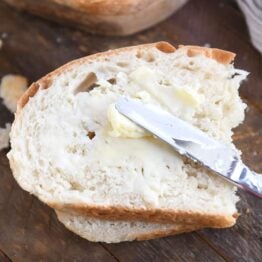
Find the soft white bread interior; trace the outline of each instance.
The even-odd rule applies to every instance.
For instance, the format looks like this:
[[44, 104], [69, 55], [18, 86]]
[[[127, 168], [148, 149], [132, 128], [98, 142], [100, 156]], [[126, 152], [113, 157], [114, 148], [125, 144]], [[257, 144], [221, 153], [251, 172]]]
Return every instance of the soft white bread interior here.
[[238, 199], [235, 193], [235, 187], [219, 177], [196, 165], [191, 164], [163, 142], [151, 136], [128, 137], [135, 129], [108, 113], [110, 106], [122, 95], [134, 97], [148, 103], [154, 104], [187, 121], [213, 137], [225, 143], [231, 144], [232, 129], [243, 121], [245, 105], [239, 97], [238, 90], [241, 81], [246, 78], [247, 72], [233, 68], [232, 61], [234, 54], [222, 50], [189, 46], [182, 46], [178, 49], [164, 42], [154, 44], [144, 45], [109, 51], [74, 61], [53, 72], [32, 85], [19, 102], [18, 109], [11, 133], [11, 150], [8, 155], [14, 176], [22, 188], [35, 195], [48, 204], [60, 210], [76, 212], [106, 219], [135, 219], [169, 223], [179, 221], [185, 223], [197, 223], [212, 227], [226, 227], [234, 224], [237, 212], [235, 205]]
[[56, 211], [57, 216], [59, 221], [64, 224], [66, 228], [80, 236], [90, 241], [97, 242], [116, 243], [125, 241], [140, 240], [144, 240], [156, 238], [165, 236], [178, 234], [195, 230], [200, 228], [195, 225], [186, 225], [173, 223], [171, 224], [148, 223], [136, 221], [113, 221], [105, 220], [94, 218], [89, 218], [85, 216], [78, 215], [74, 215], [60, 211]]

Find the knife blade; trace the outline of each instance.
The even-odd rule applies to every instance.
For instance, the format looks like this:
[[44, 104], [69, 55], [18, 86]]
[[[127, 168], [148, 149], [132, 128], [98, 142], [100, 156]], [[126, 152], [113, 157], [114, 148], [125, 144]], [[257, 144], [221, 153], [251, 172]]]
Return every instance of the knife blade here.
[[245, 190], [246, 190], [259, 197], [262, 198], [262, 175], [256, 173], [250, 170], [242, 161], [236, 149], [232, 146], [224, 144], [212, 138], [199, 129], [164, 110], [156, 106], [149, 104], [145, 104], [139, 100], [126, 97], [122, 97], [116, 101], [115, 107], [117, 111], [141, 127], [150, 132], [157, 137], [170, 145], [179, 153], [206, 167], [230, 182]]

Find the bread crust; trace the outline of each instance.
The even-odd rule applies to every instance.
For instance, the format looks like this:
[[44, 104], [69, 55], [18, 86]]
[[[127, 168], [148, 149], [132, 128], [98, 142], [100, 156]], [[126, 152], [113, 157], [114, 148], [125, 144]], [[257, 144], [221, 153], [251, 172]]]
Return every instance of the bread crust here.
[[195, 231], [200, 229], [203, 227], [193, 226], [187, 226], [185, 225], [178, 229], [172, 229], [164, 231], [158, 230], [148, 233], [140, 234], [135, 236], [134, 240], [140, 241], [147, 240], [164, 237], [176, 235], [189, 232]]
[[140, 208], [142, 209], [134, 208], [130, 209], [125, 207], [119, 206], [102, 206], [79, 204], [70, 204], [66, 203], [62, 204], [53, 202], [47, 202], [48, 205], [57, 210], [63, 212], [76, 215], [81, 215], [96, 218], [108, 220], [138, 220], [147, 222], [147, 221], [159, 223], [182, 223], [186, 225], [197, 225], [202, 227], [206, 227], [221, 228], [230, 227], [234, 225], [239, 214], [234, 214], [231, 216], [226, 216], [218, 213], [210, 214], [192, 212], [188, 212], [177, 210], [149, 209], [151, 208], [146, 209]]
[[[131, 241], [135, 240], [140, 241], [169, 236], [198, 230], [202, 228], [202, 227], [195, 225], [188, 225], [178, 224], [173, 227], [174, 228], [164, 229], [159, 229], [151, 230], [145, 233], [134, 233], [130, 232], [126, 237], [125, 239], [121, 239], [121, 241], [121, 242], [126, 241]], [[96, 241], [98, 240], [94, 240], [92, 236], [88, 236], [82, 233], [78, 230], [71, 224], [65, 223], [64, 219], [63, 218], [63, 213], [55, 211], [58, 219], [67, 229], [84, 238], [91, 241]], [[113, 240], [111, 241], [107, 241], [107, 243], [115, 243], [120, 242], [120, 240], [111, 239]]]
[[60, 23], [74, 26], [86, 31], [94, 33], [110, 35], [129, 35], [145, 29], [152, 26], [168, 17], [175, 11], [181, 7], [188, 0], [159, 0], [155, 1], [145, 0], [65, 0], [43, 0], [39, 1], [31, 0], [3, 0], [11, 5], [19, 9], [27, 11], [31, 13]]
[[187, 55], [190, 57], [202, 54], [202, 55], [206, 55], [205, 56], [213, 59], [220, 63], [224, 64], [228, 64], [232, 62], [234, 59], [236, 55], [234, 53], [227, 51], [223, 50], [223, 52], [222, 53], [220, 49], [203, 47], [195, 46], [179, 46], [187, 49]]
[[[130, 209], [119, 206], [96, 206], [79, 204], [57, 203], [47, 202], [44, 198], [42, 200], [52, 207], [58, 210], [70, 213], [70, 212], [99, 218], [127, 220], [136, 220], [153, 221], [161, 223], [182, 222], [186, 224], [197, 224], [202, 226], [215, 227], [229, 227], [235, 224], [237, 214], [225, 217], [223, 214], [209, 214], [199, 213], [183, 212], [176, 210], [167, 211], [159, 209], [158, 210]], [[175, 52], [176, 48], [165, 42], [160, 42], [156, 43], [122, 48], [92, 55], [70, 62], [47, 75], [31, 85], [18, 102], [17, 111], [15, 115], [15, 120], [13, 125], [15, 125], [24, 107], [31, 97], [35, 95], [40, 88], [48, 88], [51, 84], [54, 78], [66, 71], [70, 70], [74, 67], [84, 63], [88, 63], [128, 51], [134, 50], [138, 51], [147, 49], [156, 48], [165, 53]], [[193, 46], [183, 46], [182, 48], [186, 48], [190, 55], [197, 55], [202, 54], [221, 63], [227, 64], [232, 62], [234, 58], [235, 54], [222, 50], [209, 48], [205, 48]], [[19, 168], [13, 158], [10, 158], [10, 165], [14, 174], [19, 174]]]

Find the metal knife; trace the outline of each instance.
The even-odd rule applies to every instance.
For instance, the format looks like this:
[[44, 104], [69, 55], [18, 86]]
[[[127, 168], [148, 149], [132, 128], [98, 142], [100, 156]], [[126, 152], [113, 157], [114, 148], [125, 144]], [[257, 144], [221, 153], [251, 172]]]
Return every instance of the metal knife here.
[[161, 109], [150, 104], [145, 104], [138, 100], [125, 97], [121, 97], [115, 104], [117, 111], [138, 125], [147, 130], [173, 147], [178, 152], [203, 165], [239, 187], [252, 193], [262, 199], [262, 174], [257, 174], [244, 165], [238, 153], [233, 146], [226, 145], [210, 137], [205, 133], [188, 123]]

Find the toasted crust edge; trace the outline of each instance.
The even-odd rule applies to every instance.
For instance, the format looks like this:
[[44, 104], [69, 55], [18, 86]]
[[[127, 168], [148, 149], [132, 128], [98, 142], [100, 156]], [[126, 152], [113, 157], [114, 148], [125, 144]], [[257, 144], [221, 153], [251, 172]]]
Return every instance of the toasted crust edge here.
[[45, 202], [50, 206], [56, 210], [67, 213], [77, 215], [81, 215], [96, 218], [110, 220], [133, 220], [147, 221], [159, 223], [182, 223], [188, 225], [197, 225], [202, 227], [223, 228], [230, 227], [234, 225], [238, 216], [237, 212], [235, 214], [226, 216], [218, 213], [210, 214], [191, 212], [186, 212], [179, 210], [171, 210], [169, 211], [161, 209], [151, 209], [135, 208], [129, 209], [125, 207], [119, 206], [99, 206], [95, 205], [75, 204], [70, 204], [66, 203], [62, 204], [54, 202]]
[[195, 46], [179, 46], [179, 47], [188, 49], [187, 50], [187, 54], [189, 57], [196, 56], [201, 54], [212, 59], [213, 59], [222, 64], [227, 64], [231, 63], [234, 59], [236, 55], [237, 54], [235, 54], [231, 52], [215, 48], [211, 48]]
[[[198, 223], [205, 226], [212, 227], [229, 227], [235, 224], [236, 219], [238, 215], [236, 214], [226, 217], [223, 215], [217, 214], [209, 215], [205, 214], [176, 211], [150, 210], [136, 209], [138, 210], [128, 210], [127, 208], [119, 207], [103, 207], [86, 205], [60, 204], [47, 202], [47, 204], [56, 209], [66, 212], [72, 212], [100, 218], [130, 220], [128, 219], [134, 220], [141, 219], [147, 221], [163, 222], [161, 223], [176, 222], [180, 220], [189, 224]], [[70, 62], [50, 73], [31, 85], [18, 102], [14, 124], [30, 98], [34, 96], [40, 88], [47, 89], [53, 81], [51, 80], [64, 71], [70, 70], [73, 66], [93, 61], [101, 57], [108, 57], [134, 49], [141, 49], [156, 48], [165, 53], [171, 53], [176, 51], [176, 48], [167, 42], [157, 42], [157, 43], [128, 47], [118, 49], [96, 54], [75, 60]], [[236, 54], [223, 50], [194, 46], [181, 46], [178, 48], [186, 48], [191, 57], [202, 54], [223, 64], [228, 64], [232, 62]], [[10, 159], [10, 165], [13, 172], [15, 175], [17, 169], [14, 159]]]
[[140, 241], [147, 240], [164, 237], [177, 235], [179, 234], [186, 233], [198, 230], [202, 228], [203, 227], [191, 226], [183, 226], [182, 228], [178, 229], [174, 229], [163, 231], [160, 230], [148, 233], [137, 235], [134, 240]]

